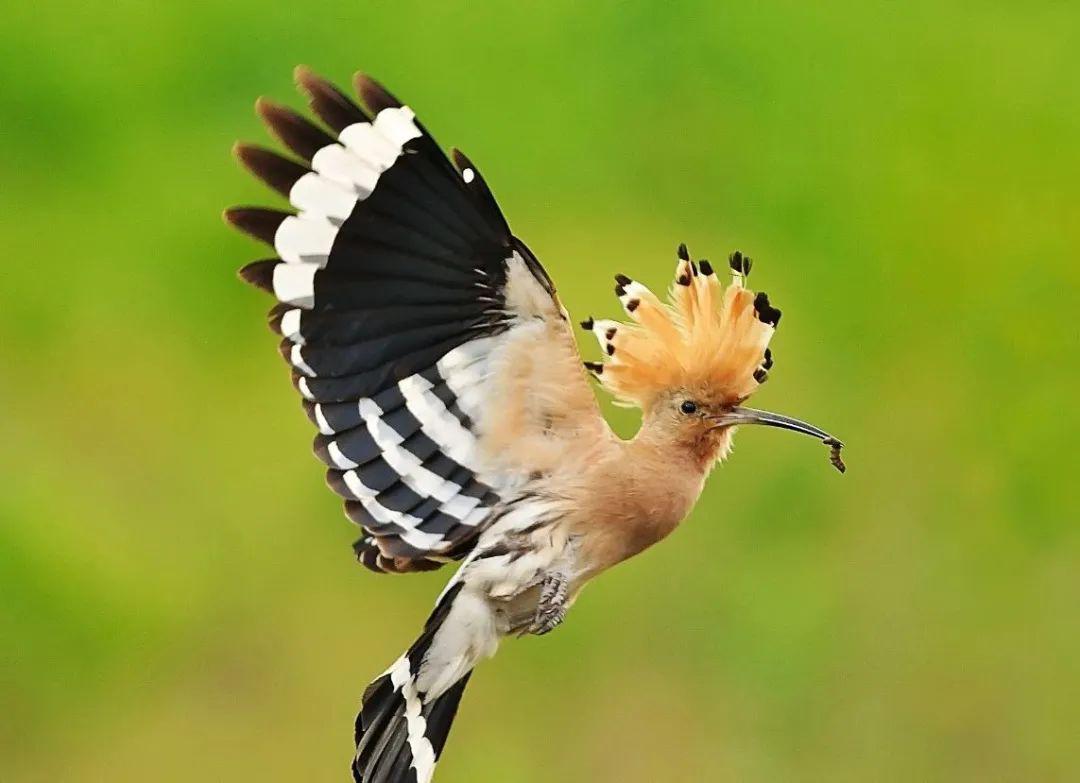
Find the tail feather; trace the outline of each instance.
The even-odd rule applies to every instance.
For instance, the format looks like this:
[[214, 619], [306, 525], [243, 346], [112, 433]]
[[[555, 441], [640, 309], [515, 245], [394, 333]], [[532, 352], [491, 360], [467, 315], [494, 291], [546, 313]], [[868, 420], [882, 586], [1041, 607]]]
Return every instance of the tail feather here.
[[446, 619], [454, 599], [462, 587], [458, 584], [444, 595], [425, 626], [424, 632], [401, 658], [384, 674], [369, 685], [364, 695], [362, 707], [356, 721], [356, 752], [351, 766], [355, 783], [428, 783], [444, 747], [462, 695], [471, 673], [467, 672], [450, 687], [430, 699], [416, 687], [419, 671], [436, 633]]
[[[416, 769], [411, 777], [410, 770], [413, 766], [414, 758], [409, 741], [408, 731], [398, 730], [384, 734], [373, 754], [374, 762], [369, 766], [368, 775], [365, 780], [371, 783], [394, 783], [407, 781], [411, 782], [419, 780], [420, 770]], [[400, 724], [405, 722], [403, 710], [398, 718]]]
[[381, 727], [373, 726], [370, 735], [371, 741], [359, 750], [354, 765], [354, 778], [365, 783], [393, 780], [388, 774], [397, 759], [402, 758], [411, 764], [412, 758], [411, 750], [406, 747], [408, 738], [407, 722], [404, 699], [395, 699], [396, 704], [388, 719]]
[[425, 783], [430, 780], [434, 769], [434, 761], [426, 767], [427, 773], [423, 766], [417, 764], [410, 752], [401, 752], [395, 757], [387, 757], [384, 772], [373, 779], [373, 783], [396, 783], [400, 782], [417, 783]]
[[427, 735], [432, 744], [436, 760], [440, 757], [465, 688], [471, 676], [471, 671], [461, 679], [444, 694], [425, 707], [424, 712], [428, 730]]
[[369, 686], [364, 695], [362, 711], [357, 715], [355, 731], [356, 752], [353, 767], [365, 771], [374, 759], [381, 755], [385, 747], [385, 741], [394, 735], [394, 726], [404, 722], [405, 700], [395, 689], [388, 675], [384, 675]]

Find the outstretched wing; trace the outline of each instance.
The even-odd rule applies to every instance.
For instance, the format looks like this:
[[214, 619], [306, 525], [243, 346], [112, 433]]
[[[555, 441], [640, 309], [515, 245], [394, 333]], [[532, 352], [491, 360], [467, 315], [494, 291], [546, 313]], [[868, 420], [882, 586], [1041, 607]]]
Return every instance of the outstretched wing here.
[[279, 257], [253, 263], [240, 270], [245, 280], [273, 294], [279, 302], [270, 312], [270, 326], [283, 337], [281, 348], [310, 419], [318, 428], [314, 451], [328, 467], [327, 482], [345, 501], [346, 514], [366, 531], [355, 547], [361, 562], [377, 571], [427, 570], [465, 555], [496, 509], [529, 481], [554, 469], [571, 440], [609, 436], [584, 374], [573, 338], [549, 277], [525, 245], [513, 235], [477, 169], [455, 150], [453, 166], [408, 109], [368, 77], [358, 76], [355, 84], [368, 112], [309, 70], [299, 67], [295, 75], [313, 110], [334, 136], [289, 109], [260, 100], [256, 109], [271, 130], [303, 163], [256, 146], [236, 145], [236, 155], [257, 176], [289, 199], [296, 212], [241, 207], [225, 211], [229, 223], [272, 246]]

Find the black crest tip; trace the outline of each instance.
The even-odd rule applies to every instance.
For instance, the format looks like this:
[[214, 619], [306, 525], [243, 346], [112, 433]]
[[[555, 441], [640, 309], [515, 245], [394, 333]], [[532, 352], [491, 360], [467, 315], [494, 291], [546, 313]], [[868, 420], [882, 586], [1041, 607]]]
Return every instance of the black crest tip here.
[[587, 370], [597, 375], [601, 375], [603, 372], [603, 364], [599, 362], [584, 361], [583, 365]]
[[580, 322], [580, 325], [583, 330], [590, 331], [594, 328], [594, 320], [592, 316], [589, 316], [588, 318]]
[[753, 303], [755, 313], [759, 320], [776, 328], [780, 320], [782, 314], [780, 310], [772, 306], [765, 292], [759, 292], [756, 296]]
[[640, 304], [640, 300], [636, 299], [632, 299], [626, 303], [626, 308], [628, 312], [634, 312]]
[[704, 258], [699, 261], [699, 265], [701, 273], [706, 276], [710, 276], [714, 274], [714, 270], [710, 262]]
[[677, 254], [679, 259], [683, 261], [689, 261], [690, 257], [688, 249], [686, 243], [680, 243], [677, 249]]
[[748, 256], [744, 256], [741, 252], [736, 250], [729, 257], [729, 264], [732, 270], [740, 274], [745, 277], [749, 276], [752, 264], [752, 259]]
[[614, 280], [621, 286], [625, 286], [629, 285], [632, 281], [632, 279], [625, 275], [620, 273], [615, 275]]

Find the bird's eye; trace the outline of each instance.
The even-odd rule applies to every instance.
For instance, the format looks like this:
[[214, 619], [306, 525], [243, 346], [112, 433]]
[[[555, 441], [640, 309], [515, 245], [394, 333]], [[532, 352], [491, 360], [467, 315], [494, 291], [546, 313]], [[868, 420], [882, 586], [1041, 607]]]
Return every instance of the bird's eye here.
[[685, 414], [689, 415], [697, 412], [698, 408], [697, 404], [693, 401], [689, 400], [684, 400], [680, 406], [680, 410]]

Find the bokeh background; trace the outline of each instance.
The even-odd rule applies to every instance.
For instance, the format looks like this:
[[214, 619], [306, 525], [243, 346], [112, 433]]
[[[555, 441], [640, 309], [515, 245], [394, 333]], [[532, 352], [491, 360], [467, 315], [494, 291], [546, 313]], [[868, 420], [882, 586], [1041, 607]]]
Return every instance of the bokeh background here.
[[[266, 140], [251, 108], [259, 93], [299, 106], [290, 70], [301, 61], [342, 82], [362, 67], [410, 102], [444, 145], [459, 145], [481, 166], [516, 230], [547, 264], [573, 314], [615, 315], [610, 276], [619, 270], [662, 288], [679, 241], [716, 260], [738, 247], [756, 258], [755, 279], [785, 311], [772, 380], [755, 401], [820, 423], [848, 441], [849, 474], [833, 473], [818, 444], [772, 431], [747, 429], [686, 525], [671, 539], [588, 588], [564, 627], [545, 639], [508, 644], [474, 679], [437, 778], [441, 781], [1063, 781], [1080, 779], [1080, 563], [1077, 436], [1080, 203], [1080, 9], [1071, 2], [523, 2], [113, 2], [6, 3], [0, 34], [0, 234], [3, 250], [0, 327], [0, 781], [344, 781], [354, 712], [364, 685], [412, 639], [449, 571], [406, 578], [376, 577], [352, 562], [350, 527], [308, 450], [311, 434], [262, 319], [270, 301], [237, 281], [235, 269], [266, 251], [222, 226], [221, 207], [242, 202], [279, 204], [229, 159], [234, 139]], [[620, 433], [633, 432], [632, 413], [606, 409]]]

